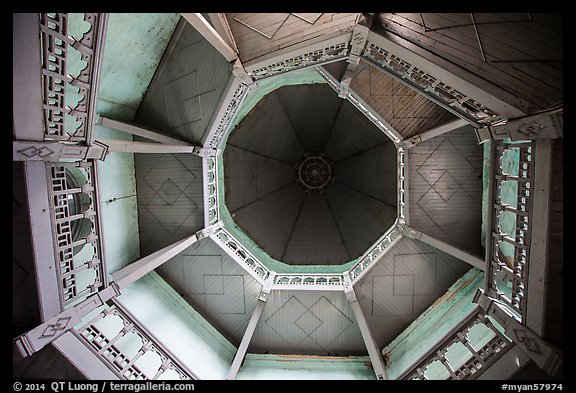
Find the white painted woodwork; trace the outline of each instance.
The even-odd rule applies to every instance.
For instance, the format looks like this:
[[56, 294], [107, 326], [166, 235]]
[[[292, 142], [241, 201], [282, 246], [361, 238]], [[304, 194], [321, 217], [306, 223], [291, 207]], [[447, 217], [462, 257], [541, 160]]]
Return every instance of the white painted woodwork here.
[[546, 294], [549, 259], [549, 239], [551, 200], [552, 141], [548, 138], [535, 141], [535, 153], [534, 188], [531, 193], [532, 201], [532, 216], [530, 246], [530, 254], [528, 274], [526, 313], [526, 325], [538, 335], [543, 336], [546, 311]]
[[387, 378], [384, 362], [381, 353], [374, 340], [367, 321], [353, 289], [352, 284], [348, 276], [346, 274], [344, 277], [345, 285], [344, 283], [346, 296], [349, 301], [366, 347], [375, 373], [378, 380], [386, 380]]
[[69, 160], [86, 160], [93, 159], [104, 160], [108, 152], [107, 146], [102, 145], [96, 141], [92, 146], [86, 146], [82, 144], [70, 143], [66, 143], [59, 141], [29, 141], [13, 140], [13, 161], [36, 161], [55, 162]]
[[155, 269], [193, 244], [198, 240], [198, 234], [195, 233], [158, 251], [139, 260], [111, 274], [112, 279], [120, 289], [124, 288]]
[[152, 153], [163, 154], [172, 153], [170, 154], [179, 153], [195, 153], [195, 147], [191, 145], [184, 145], [180, 144], [174, 145], [170, 145], [162, 143], [158, 143], [138, 142], [121, 140], [99, 139], [98, 142], [107, 146], [110, 152], [129, 153]]
[[237, 46], [233, 35], [225, 15], [224, 13], [207, 13], [214, 28], [219, 35], [237, 54], [238, 52]]
[[33, 250], [36, 281], [41, 321], [45, 321], [60, 313], [61, 308], [56, 267], [53, 232], [53, 224], [51, 218], [51, 213], [49, 192], [50, 186], [47, 180], [46, 166], [44, 162], [24, 162], [24, 170], [25, 174], [31, 237]]
[[435, 137], [468, 125], [468, 121], [461, 119], [457, 119], [433, 128], [432, 128], [414, 136], [405, 141], [407, 148], [411, 148], [419, 143]]
[[186, 142], [140, 126], [102, 116], [100, 116], [96, 124], [134, 135], [170, 145], [175, 145], [190, 146], [190, 144]]
[[12, 58], [13, 70], [13, 96], [12, 100], [13, 114], [13, 129], [14, 139], [34, 141], [42, 141], [44, 138], [42, 96], [40, 46], [39, 19], [37, 13], [13, 13], [13, 54]]
[[236, 353], [228, 374], [226, 378], [227, 380], [231, 380], [235, 379], [241, 366], [246, 354], [249, 345], [259, 320], [262, 314], [266, 302], [260, 299], [257, 302], [253, 312], [249, 321], [241, 342]]
[[404, 229], [407, 236], [413, 239], [419, 240], [436, 248], [465, 262], [470, 264], [472, 266], [484, 271], [486, 266], [484, 260], [478, 257], [445, 242], [409, 227], [405, 226]]
[[394, 41], [370, 30], [368, 38], [369, 41], [374, 43], [383, 49], [417, 67], [421, 70], [431, 75], [465, 95], [484, 105], [489, 109], [507, 118], [513, 118], [523, 116], [524, 112], [504, 101], [490, 92], [490, 86], [485, 82], [479, 80], [469, 73], [459, 70], [455, 70], [454, 65], [450, 66], [436, 55], [430, 52], [422, 53], [415, 48], [414, 45], [399, 37], [395, 37]]
[[120, 378], [114, 373], [100, 360], [102, 359], [92, 352], [73, 332], [69, 331], [53, 342], [53, 344], [67, 360], [71, 362], [88, 380], [117, 380]]
[[212, 45], [225, 57], [227, 61], [231, 62], [237, 59], [238, 55], [236, 52], [220, 35], [200, 13], [182, 13], [183, 18], [187, 21]]

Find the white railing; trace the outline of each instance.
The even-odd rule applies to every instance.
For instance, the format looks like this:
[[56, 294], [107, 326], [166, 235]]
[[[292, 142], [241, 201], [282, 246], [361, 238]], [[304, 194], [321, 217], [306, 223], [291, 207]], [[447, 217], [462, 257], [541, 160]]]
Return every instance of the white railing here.
[[[83, 21], [89, 25], [87, 31], [83, 33], [81, 37], [73, 37], [68, 35], [68, 23], [69, 15], [65, 13], [40, 13], [39, 18], [41, 42], [42, 82], [42, 93], [45, 129], [44, 133], [46, 139], [91, 143], [96, 105], [96, 97], [98, 90], [99, 72], [108, 18], [106, 14], [84, 13]], [[79, 52], [80, 60], [87, 65], [75, 76], [69, 74], [70, 53], [74, 51]], [[73, 94], [78, 100], [74, 106], [69, 106], [71, 91], [78, 90]]]
[[492, 365], [514, 345], [505, 335], [501, 333], [487, 317], [483, 315], [481, 310], [478, 306], [471, 314], [449, 332], [432, 348], [422, 355], [418, 361], [398, 378], [402, 380], [417, 380], [440, 379], [459, 380], [476, 379]]
[[197, 379], [194, 374], [178, 361], [172, 353], [168, 350], [149, 332], [118, 302], [113, 301], [113, 305], [106, 307], [90, 321], [76, 329], [76, 333], [92, 352], [96, 354], [119, 378], [129, 380], [156, 380], [160, 379], [181, 380]]
[[261, 262], [224, 228], [217, 228], [210, 236], [213, 240], [251, 275], [263, 285], [271, 272], [265, 265]]
[[379, 37], [373, 35], [373, 38], [368, 40], [361, 56], [366, 60], [419, 91], [435, 102], [459, 116], [468, 120], [475, 124], [499, 121], [500, 119], [496, 113], [490, 110], [480, 103], [469, 97], [440, 80], [436, 77], [420, 69], [409, 62], [383, 48], [373, 41]]
[[344, 291], [343, 274], [290, 274], [276, 273], [276, 275], [273, 282], [272, 289], [277, 290], [335, 290]]
[[532, 195], [534, 191], [534, 142], [530, 141], [519, 143], [507, 143], [501, 140], [490, 141], [495, 144], [495, 156], [491, 158], [491, 165], [495, 165], [495, 175], [488, 181], [492, 181], [494, 205], [487, 208], [492, 216], [492, 228], [488, 228], [487, 251], [489, 259], [486, 269], [487, 278], [485, 291], [490, 297], [500, 300], [518, 313], [523, 322], [526, 314], [526, 298], [528, 291], [528, 274], [532, 217]]
[[349, 269], [348, 273], [353, 284], [359, 280], [385, 252], [387, 248], [391, 246], [395, 241], [401, 237], [402, 231], [396, 218], [395, 223], [378, 239], [376, 243], [361, 256], [356, 264]]
[[49, 182], [49, 190], [51, 214], [60, 300], [63, 308], [98, 291], [100, 287], [105, 286], [107, 281], [103, 259], [101, 231], [101, 224], [99, 218], [99, 205], [96, 176], [97, 172], [94, 162], [90, 161], [84, 161], [75, 163], [48, 163], [46, 168]]

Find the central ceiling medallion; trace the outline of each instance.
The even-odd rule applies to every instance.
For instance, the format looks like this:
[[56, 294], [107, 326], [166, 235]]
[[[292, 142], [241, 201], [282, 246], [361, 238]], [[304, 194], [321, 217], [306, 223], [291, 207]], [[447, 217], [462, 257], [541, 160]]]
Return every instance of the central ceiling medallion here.
[[296, 165], [296, 174], [295, 178], [297, 183], [303, 188], [305, 192], [315, 192], [324, 193], [329, 185], [334, 182], [335, 176], [334, 167], [334, 163], [327, 158], [323, 153], [314, 154], [308, 153], [303, 156]]

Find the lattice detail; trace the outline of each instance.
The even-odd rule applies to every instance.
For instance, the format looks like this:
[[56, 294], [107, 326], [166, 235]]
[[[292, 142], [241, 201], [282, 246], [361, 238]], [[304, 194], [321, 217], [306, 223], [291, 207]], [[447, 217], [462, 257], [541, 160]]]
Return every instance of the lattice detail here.
[[205, 157], [203, 160], [205, 179], [204, 177], [205, 196], [206, 200], [205, 205], [206, 212], [205, 212], [208, 225], [215, 225], [219, 220], [219, 204], [217, 173], [217, 157]]
[[248, 89], [247, 85], [241, 83], [236, 89], [229, 102], [226, 107], [225, 114], [221, 117], [216, 129], [212, 135], [208, 143], [208, 146], [213, 149], [217, 149], [228, 130], [232, 121], [247, 95]]
[[390, 73], [406, 81], [412, 86], [427, 95], [433, 97], [437, 100], [454, 109], [459, 113], [477, 123], [491, 123], [502, 120], [495, 112], [490, 110], [480, 103], [467, 96], [443, 82], [434, 76], [427, 73], [408, 62], [380, 47], [375, 43], [368, 41], [366, 47], [361, 55], [366, 59], [386, 70]]
[[[169, 370], [175, 371], [179, 380], [190, 380], [195, 378], [191, 373], [186, 371], [174, 358], [168, 351], [124, 310], [116, 304], [102, 310], [95, 318], [77, 330], [80, 337], [95, 354], [100, 357], [103, 362], [107, 363], [119, 378], [129, 380], [143, 380], [147, 379], [154, 380], [159, 379], [163, 373]], [[147, 353], [153, 353], [160, 360], [159, 364], [146, 367], [148, 374], [144, 369], [141, 359]], [[107, 327], [107, 331], [114, 331], [113, 335], [105, 335], [103, 327]], [[130, 348], [130, 354], [124, 352], [122, 348]], [[139, 344], [137, 350], [134, 352], [134, 344]], [[118, 319], [122, 328], [118, 329]], [[115, 330], [109, 326], [116, 326]], [[125, 344], [130, 341], [130, 345]]]
[[305, 67], [339, 59], [347, 56], [349, 51], [349, 43], [346, 41], [299, 55], [262, 67], [261, 67], [249, 72], [250, 76], [257, 80], [279, 74]]
[[277, 274], [274, 279], [273, 283], [274, 285], [274, 289], [283, 289], [290, 290], [304, 288], [315, 287], [315, 289], [329, 289], [333, 288], [341, 290], [343, 289], [343, 278], [342, 274], [315, 274], [311, 275], [301, 274]]
[[[90, 115], [95, 109], [95, 95], [92, 91], [95, 84], [97, 71], [95, 65], [100, 60], [95, 58], [100, 55], [99, 47], [103, 45], [98, 31], [101, 16], [97, 14], [85, 13], [83, 20], [89, 24], [91, 28], [78, 39], [68, 36], [68, 13], [40, 13], [39, 17], [41, 44], [43, 103], [45, 130], [45, 136], [50, 139], [72, 141], [86, 141], [91, 132]], [[75, 78], [67, 73], [69, 51], [79, 51], [82, 61], [86, 63], [86, 67]], [[66, 91], [70, 86], [77, 88], [81, 98], [74, 107], [66, 106]], [[66, 128], [72, 128], [71, 124], [66, 127], [66, 115], [70, 115], [79, 125], [69, 132]]]
[[348, 271], [353, 284], [357, 281], [364, 271], [365, 271], [379, 258], [398, 236], [400, 236], [402, 232], [399, 227], [398, 218], [392, 227], [387, 230], [372, 247], [361, 256], [358, 262]]
[[[50, 186], [49, 192], [50, 196], [54, 240], [61, 301], [65, 307], [98, 291], [104, 284], [104, 270], [100, 240], [95, 185], [94, 179], [95, 169], [92, 162], [80, 162], [65, 164], [48, 164], [47, 169]], [[82, 187], [74, 188], [67, 182], [67, 167], [82, 168], [86, 178], [86, 182]], [[77, 275], [86, 270], [92, 270], [95, 281], [83, 288], [77, 287]], [[75, 259], [75, 249], [81, 248], [87, 244], [91, 244], [94, 250], [91, 257], [81, 261]], [[72, 214], [70, 203], [80, 196], [85, 201], [89, 201], [89, 204], [83, 212]], [[83, 224], [87, 227], [86, 219], [90, 224], [90, 230], [80, 238], [74, 239], [73, 225]]]
[[[399, 379], [418, 380], [433, 379], [427, 372], [429, 367], [436, 367], [435, 373], [440, 375], [444, 374], [445, 379], [456, 380], [475, 379], [499, 359], [506, 352], [515, 344], [508, 340], [479, 309], [469, 317], [464, 320], [461, 325], [455, 328], [421, 358], [418, 362], [402, 375]], [[493, 335], [487, 339], [479, 347], [470, 336], [470, 330], [479, 325], [486, 327]], [[461, 348], [458, 356], [450, 356], [449, 353], [454, 345]]]
[[[490, 278], [487, 290], [491, 297], [499, 299], [520, 314], [522, 321], [525, 317], [531, 230], [532, 197], [531, 193], [534, 188], [534, 142], [514, 143], [507, 143], [501, 140], [491, 142], [496, 144], [496, 170], [495, 179], [491, 179], [494, 183], [494, 188], [496, 195], [493, 208], [494, 214], [491, 248], [490, 252], [491, 260], [487, 274]], [[503, 194], [504, 182], [509, 183], [505, 186], [516, 186], [516, 196], [513, 201], [504, 201]], [[518, 166], [504, 168], [503, 156], [508, 154], [517, 155], [518, 159]], [[503, 279], [510, 280], [512, 285], [510, 296], [498, 287], [498, 281]], [[512, 225], [514, 230], [504, 233], [503, 223], [508, 215], [515, 216]], [[504, 248], [513, 249], [512, 255], [505, 255]]]
[[220, 228], [215, 230], [211, 237], [214, 240], [238, 263], [257, 280], [263, 285], [270, 273], [270, 270], [251, 253], [224, 228]]
[[406, 198], [406, 191], [407, 187], [406, 180], [406, 168], [407, 170], [406, 161], [407, 155], [403, 147], [398, 147], [398, 156], [397, 160], [398, 164], [398, 209], [399, 219], [398, 221], [400, 225], [406, 224], [407, 207]]

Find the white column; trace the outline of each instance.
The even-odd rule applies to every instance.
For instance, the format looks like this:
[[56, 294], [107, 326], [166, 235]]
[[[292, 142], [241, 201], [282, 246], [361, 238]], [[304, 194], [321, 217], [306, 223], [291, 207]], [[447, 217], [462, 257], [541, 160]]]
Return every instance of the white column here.
[[404, 233], [407, 237], [421, 241], [437, 249], [455, 257], [485, 272], [486, 265], [485, 260], [466, 251], [462, 250], [443, 241], [435, 238], [424, 233], [407, 226], [404, 226]]
[[386, 380], [387, 378], [384, 362], [381, 353], [374, 340], [367, 322], [360, 305], [357, 299], [349, 276], [345, 273], [344, 278], [344, 289], [346, 296], [349, 301], [360, 330], [372, 364], [375, 373], [378, 380]]
[[225, 57], [228, 62], [232, 62], [238, 58], [238, 55], [234, 49], [229, 46], [229, 45], [200, 13], [182, 13], [182, 15], [186, 21], [190, 23], [199, 33]]

